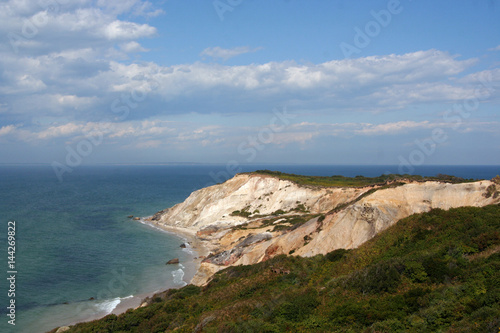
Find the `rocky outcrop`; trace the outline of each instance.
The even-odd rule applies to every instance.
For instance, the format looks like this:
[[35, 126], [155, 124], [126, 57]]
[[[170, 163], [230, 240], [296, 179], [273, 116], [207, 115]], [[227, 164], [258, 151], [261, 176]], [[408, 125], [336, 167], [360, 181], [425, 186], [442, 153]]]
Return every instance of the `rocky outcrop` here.
[[[452, 184], [433, 181], [408, 183], [397, 187], [383, 188], [373, 191], [374, 187], [356, 188], [319, 188], [302, 186], [270, 176], [242, 174], [238, 175], [224, 183], [193, 192], [186, 201], [155, 215], [156, 223], [187, 228], [197, 232], [197, 236], [203, 240], [212, 253], [204, 259], [192, 283], [202, 286], [217, 271], [231, 265], [245, 265], [261, 262], [280, 254], [311, 256], [327, 253], [339, 248], [355, 248], [403, 218], [416, 213], [426, 212], [434, 208], [447, 209], [464, 206], [483, 206], [500, 202], [500, 196], [495, 194], [500, 190], [500, 186], [491, 181], [481, 181], [470, 183]], [[302, 215], [305, 220], [297, 222]]]
[[[369, 188], [320, 188], [300, 186], [292, 182], [265, 175], [239, 174], [224, 183], [201, 189], [192, 193], [184, 202], [158, 213], [153, 216], [152, 220], [164, 225], [176, 226], [198, 230], [206, 226], [232, 226], [248, 222], [252, 216], [265, 215], [270, 215], [277, 211], [281, 210], [286, 212], [303, 208], [312, 213], [323, 213], [352, 200], [361, 194], [369, 190]], [[232, 214], [238, 210], [240, 214]]]
[[175, 259], [172, 259], [165, 263], [168, 265], [175, 264], [179, 264], [179, 259], [177, 258], [173, 258]]

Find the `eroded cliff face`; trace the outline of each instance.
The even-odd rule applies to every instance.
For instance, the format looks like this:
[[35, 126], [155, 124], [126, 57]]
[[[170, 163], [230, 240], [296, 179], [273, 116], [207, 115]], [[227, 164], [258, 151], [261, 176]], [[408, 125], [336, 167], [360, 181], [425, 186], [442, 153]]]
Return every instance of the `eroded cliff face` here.
[[[306, 210], [312, 213], [323, 213], [329, 211], [338, 206], [352, 200], [361, 194], [369, 190], [371, 188], [320, 188], [300, 186], [292, 182], [264, 175], [239, 174], [222, 184], [212, 186], [193, 192], [185, 201], [166, 210], [156, 216], [156, 220], [161, 224], [198, 230], [207, 226], [233, 226], [239, 224], [246, 223], [254, 217], [260, 215], [270, 215], [274, 212], [281, 210], [288, 212], [294, 209], [301, 210]], [[250, 213], [250, 218], [231, 214], [236, 211], [244, 211]]]
[[[472, 183], [452, 184], [437, 182], [410, 183], [390, 188], [381, 188], [374, 192], [368, 192], [375, 187], [355, 188], [316, 188], [300, 186], [294, 183], [269, 176], [240, 174], [224, 183], [196, 191], [184, 202], [156, 215], [156, 223], [193, 229], [212, 252], [203, 262], [192, 284], [204, 285], [215, 272], [231, 265], [254, 264], [280, 254], [290, 254], [304, 256], [313, 256], [317, 254], [325, 254], [339, 248], [355, 248], [403, 218], [416, 213], [426, 212], [434, 208], [447, 209], [464, 206], [483, 206], [500, 202], [500, 185], [489, 181], [480, 181]], [[248, 217], [232, 216], [231, 213], [238, 210], [254, 213]], [[284, 211], [280, 216], [272, 214], [279, 210]]]

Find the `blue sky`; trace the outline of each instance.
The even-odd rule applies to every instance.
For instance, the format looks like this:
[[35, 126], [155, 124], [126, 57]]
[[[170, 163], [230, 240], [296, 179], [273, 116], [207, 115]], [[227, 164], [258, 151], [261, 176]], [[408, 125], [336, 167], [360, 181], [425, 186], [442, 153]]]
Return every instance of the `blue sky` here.
[[0, 163], [48, 163], [64, 172], [83, 164], [185, 162], [239, 164], [258, 163], [383, 164], [411, 167], [424, 164], [500, 164], [500, 1], [462, 1], [393, 0], [375, 1], [277, 0], [273, 1], [239, 0], [204, 1], [78, 0], [56, 0], [46, 1], [8, 0], [0, 2]]

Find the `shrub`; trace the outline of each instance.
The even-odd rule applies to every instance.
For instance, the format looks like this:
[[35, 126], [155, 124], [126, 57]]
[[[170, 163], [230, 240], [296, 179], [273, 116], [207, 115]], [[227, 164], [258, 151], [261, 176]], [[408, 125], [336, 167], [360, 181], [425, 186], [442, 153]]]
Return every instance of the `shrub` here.
[[379, 333], [380, 332], [394, 333], [397, 332], [405, 332], [406, 330], [405, 325], [402, 323], [397, 319], [388, 319], [383, 321], [377, 322], [372, 325], [367, 332]]
[[304, 320], [308, 316], [309, 316], [320, 303], [316, 289], [307, 289], [303, 294], [299, 295], [294, 295], [292, 296], [279, 306], [275, 311], [275, 315], [283, 318], [288, 321], [295, 321], [295, 322]]
[[342, 259], [350, 250], [344, 249], [338, 249], [328, 253], [325, 255], [326, 259], [332, 262], [338, 261]]
[[491, 185], [487, 187], [486, 192], [482, 195], [486, 198], [490, 198], [488, 197], [494, 196], [495, 199], [498, 195], [496, 190], [496, 186], [492, 184]]
[[406, 263], [405, 264], [405, 274], [409, 277], [412, 282], [422, 283], [428, 280], [428, 276], [422, 263], [415, 261], [410, 261]]
[[436, 283], [440, 283], [444, 282], [447, 277], [450, 277], [450, 270], [446, 261], [441, 258], [437, 255], [424, 259], [422, 264], [425, 270], [425, 272], [432, 282]]
[[398, 269], [397, 264], [393, 262], [385, 261], [367, 267], [352, 274], [348, 281], [348, 285], [356, 289], [358, 289], [363, 293], [369, 293], [392, 292], [399, 284], [401, 280], [401, 275]]

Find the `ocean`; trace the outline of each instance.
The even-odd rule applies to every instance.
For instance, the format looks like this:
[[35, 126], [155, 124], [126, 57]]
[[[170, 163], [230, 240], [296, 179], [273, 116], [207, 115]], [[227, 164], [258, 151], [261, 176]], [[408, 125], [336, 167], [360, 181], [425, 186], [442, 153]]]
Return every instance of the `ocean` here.
[[[64, 175], [63, 181], [59, 181], [51, 167], [29, 165], [7, 166], [0, 166], [0, 261], [3, 271], [0, 286], [0, 332], [45, 332], [56, 327], [107, 314], [123, 301], [133, 296], [183, 286], [192, 277], [194, 252], [179, 246], [186, 241], [180, 236], [162, 231], [126, 217], [132, 215], [139, 217], [151, 216], [158, 211], [183, 201], [194, 190], [223, 181], [234, 174], [234, 169], [223, 165], [121, 165], [81, 166]], [[398, 166], [365, 166], [247, 165], [238, 167], [238, 172], [265, 169], [308, 175], [378, 176], [385, 173], [397, 173]], [[500, 173], [500, 166], [422, 166], [416, 168], [414, 174], [433, 176], [440, 173], [453, 175], [465, 178], [490, 179]], [[15, 220], [15, 253], [8, 253], [8, 228]], [[8, 323], [11, 303], [15, 299], [15, 326]], [[171, 258], [180, 258], [181, 265], [164, 265]], [[13, 275], [15, 281], [7, 279]]]

